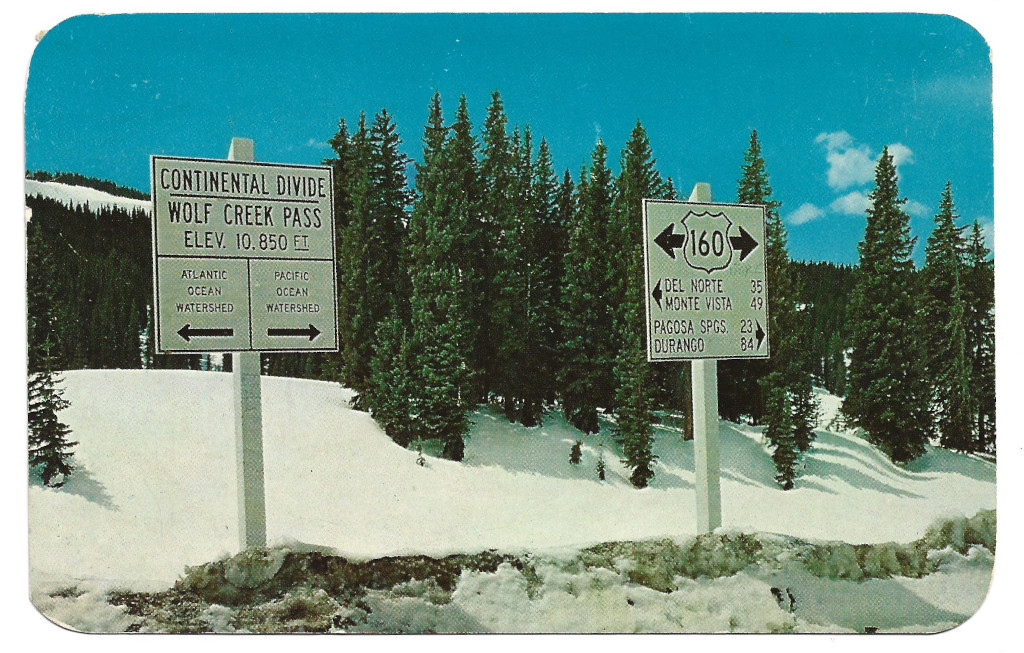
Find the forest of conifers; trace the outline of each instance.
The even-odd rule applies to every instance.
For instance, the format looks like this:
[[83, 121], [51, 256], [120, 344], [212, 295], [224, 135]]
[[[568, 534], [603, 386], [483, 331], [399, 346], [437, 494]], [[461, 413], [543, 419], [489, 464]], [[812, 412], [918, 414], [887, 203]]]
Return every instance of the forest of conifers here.
[[[598, 430], [600, 413], [612, 415], [634, 486], [645, 487], [655, 472], [651, 427], [664, 413], [689, 414], [689, 365], [645, 361], [640, 199], [681, 198], [674, 181], [659, 174], [653, 148], [639, 120], [613, 165], [607, 145], [598, 140], [581, 171], [555, 171], [547, 142], [525, 126], [510, 127], [497, 91], [480, 126], [473, 126], [463, 97], [447, 122], [438, 94], [430, 100], [418, 159], [409, 159], [389, 112], [342, 121], [329, 142], [334, 180], [340, 340], [339, 353], [263, 355], [265, 374], [334, 380], [357, 391], [356, 406], [370, 411], [389, 435], [404, 446], [434, 439], [445, 457], [461, 460], [472, 408], [485, 401], [499, 404], [509, 420], [533, 427], [556, 407], [584, 434]], [[813, 446], [816, 408], [812, 384], [848, 398], [844, 416], [897, 462], [912, 461], [929, 441], [963, 451], [994, 452], [994, 306], [992, 261], [976, 224], [968, 237], [959, 226], [949, 185], [942, 195], [924, 267], [914, 268], [908, 221], [889, 154], [880, 157], [858, 266], [789, 261], [785, 230], [756, 131], [745, 152], [736, 152], [736, 190], [718, 188], [715, 199], [767, 206], [766, 256], [773, 356], [767, 361], [730, 361], [719, 364], [720, 413], [726, 418], [763, 424], [783, 488], [792, 487], [800, 454]], [[29, 372], [91, 368], [208, 368], [209, 356], [156, 354], [153, 350], [151, 225], [148, 213], [66, 205], [37, 195], [25, 198], [32, 215], [28, 224]], [[32, 178], [88, 185], [131, 198], [141, 192], [74, 174], [34, 172]]]

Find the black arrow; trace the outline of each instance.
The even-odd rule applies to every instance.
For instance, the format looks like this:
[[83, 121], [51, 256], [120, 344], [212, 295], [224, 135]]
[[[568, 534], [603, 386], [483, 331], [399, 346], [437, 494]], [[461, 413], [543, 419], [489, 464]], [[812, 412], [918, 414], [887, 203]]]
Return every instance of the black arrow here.
[[740, 236], [729, 236], [732, 248], [740, 251], [740, 261], [744, 260], [750, 252], [754, 250], [759, 245], [741, 225], [739, 228], [740, 232]]
[[308, 336], [309, 340], [312, 341], [321, 333], [314, 325], [309, 324], [308, 328], [267, 328], [267, 335], [271, 337], [280, 336]]
[[662, 291], [660, 287], [660, 278], [656, 285], [654, 290], [652, 292], [652, 296], [655, 300], [660, 310], [662, 308], [661, 303], [661, 299], [663, 295]]
[[762, 327], [759, 323], [759, 321], [755, 321], [757, 326], [756, 330], [755, 335], [757, 339], [757, 350], [759, 350], [762, 343], [766, 335]]
[[686, 238], [685, 233], [678, 234], [674, 234], [674, 223], [670, 223], [654, 240], [657, 245], [661, 247], [670, 258], [675, 259], [674, 249], [680, 248], [684, 246]]
[[192, 337], [230, 337], [234, 335], [233, 329], [229, 328], [208, 328], [210, 329], [191, 328], [189, 323], [176, 332], [188, 343]]

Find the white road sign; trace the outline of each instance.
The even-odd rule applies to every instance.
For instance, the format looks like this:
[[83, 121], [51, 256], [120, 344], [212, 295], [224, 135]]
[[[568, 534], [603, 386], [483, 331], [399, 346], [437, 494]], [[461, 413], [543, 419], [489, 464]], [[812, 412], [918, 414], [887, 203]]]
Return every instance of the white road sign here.
[[158, 352], [165, 353], [252, 351], [338, 351], [332, 178], [330, 168], [173, 157], [151, 156], [155, 296]]
[[720, 204], [644, 199], [643, 206], [648, 361], [681, 361], [699, 359], [763, 358], [769, 357], [768, 322], [768, 294], [765, 264], [765, 216], [763, 207], [754, 205]]

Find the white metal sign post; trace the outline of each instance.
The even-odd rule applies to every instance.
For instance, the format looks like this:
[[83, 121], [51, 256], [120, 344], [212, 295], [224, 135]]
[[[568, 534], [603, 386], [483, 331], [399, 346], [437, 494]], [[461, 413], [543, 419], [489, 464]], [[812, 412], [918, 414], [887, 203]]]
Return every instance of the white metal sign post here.
[[338, 351], [338, 340], [332, 175], [329, 167], [256, 163], [251, 139], [233, 138], [227, 161], [163, 156], [151, 156], [153, 202], [154, 284], [157, 352], [170, 353], [234, 352], [233, 390], [234, 396], [240, 545], [242, 549], [267, 545], [263, 461], [260, 352]]
[[718, 359], [768, 358], [768, 301], [764, 250], [765, 236], [765, 215], [763, 206], [711, 203], [710, 184], [697, 183], [687, 202], [645, 199], [643, 206], [648, 361], [691, 361], [698, 530], [705, 533], [721, 526], [721, 507], [717, 364]]

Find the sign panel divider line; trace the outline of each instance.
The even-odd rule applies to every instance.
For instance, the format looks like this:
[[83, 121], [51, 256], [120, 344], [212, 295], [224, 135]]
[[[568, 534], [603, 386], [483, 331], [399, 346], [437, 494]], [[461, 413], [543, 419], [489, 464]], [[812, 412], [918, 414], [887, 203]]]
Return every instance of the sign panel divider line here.
[[249, 345], [252, 349], [254, 340], [253, 335], [253, 321], [252, 317], [253, 311], [252, 283], [251, 276], [251, 266], [252, 260], [247, 258], [247, 279], [249, 302]]

